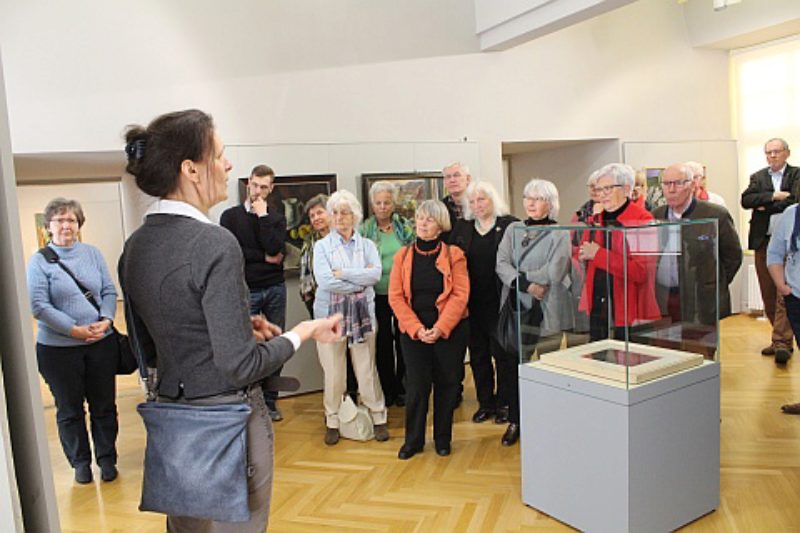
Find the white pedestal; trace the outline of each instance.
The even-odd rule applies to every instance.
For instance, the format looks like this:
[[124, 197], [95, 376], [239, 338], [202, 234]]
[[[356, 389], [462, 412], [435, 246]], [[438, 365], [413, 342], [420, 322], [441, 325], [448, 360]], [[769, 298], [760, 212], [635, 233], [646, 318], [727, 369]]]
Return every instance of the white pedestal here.
[[720, 438], [719, 364], [705, 362], [700, 366], [628, 389], [605, 382], [588, 380], [582, 375], [567, 371], [555, 371], [537, 362], [519, 366], [521, 421], [522, 494], [524, 503], [580, 530], [594, 532], [667, 532], [682, 526], [719, 507]]

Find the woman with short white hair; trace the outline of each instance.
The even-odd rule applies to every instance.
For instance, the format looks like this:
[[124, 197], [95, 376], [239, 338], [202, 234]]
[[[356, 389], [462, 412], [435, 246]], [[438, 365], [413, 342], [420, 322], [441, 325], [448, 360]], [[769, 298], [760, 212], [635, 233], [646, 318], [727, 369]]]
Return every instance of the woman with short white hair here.
[[466, 255], [470, 286], [469, 311], [470, 334], [469, 341], [470, 362], [479, 406], [472, 417], [473, 423], [482, 423], [494, 417], [496, 424], [508, 423], [508, 393], [500, 386], [504, 384], [500, 379], [495, 387], [495, 366], [499, 365], [502, 350], [494, 338], [498, 318], [501, 282], [494, 271], [498, 248], [508, 225], [518, 219], [509, 215], [507, 206], [494, 187], [488, 181], [474, 181], [467, 187], [463, 206], [464, 220], [459, 220], [451, 234], [451, 243], [461, 248]]
[[363, 217], [361, 205], [351, 192], [344, 190], [333, 193], [326, 204], [332, 225], [332, 232], [314, 244], [313, 269], [317, 287], [314, 304], [314, 316], [319, 318], [342, 312], [344, 316], [343, 339], [333, 343], [317, 342], [318, 354], [324, 374], [324, 403], [326, 422], [325, 444], [334, 445], [339, 441], [339, 410], [346, 387], [346, 351], [349, 346], [361, 400], [371, 412], [376, 441], [388, 441], [387, 414], [383, 392], [378, 379], [375, 361], [375, 337], [374, 286], [382, 276], [380, 257], [374, 243], [358, 234], [355, 229]]
[[407, 219], [396, 212], [397, 200], [397, 189], [393, 183], [388, 181], [377, 181], [370, 188], [369, 195], [373, 213], [360, 227], [359, 231], [362, 236], [374, 242], [380, 256], [382, 269], [381, 278], [375, 286], [375, 312], [377, 321], [376, 352], [377, 368], [387, 407], [394, 405], [405, 406], [405, 392], [403, 381], [405, 371], [399, 339], [400, 335], [396, 319], [389, 304], [388, 297], [389, 278], [395, 255], [402, 247], [413, 242], [415, 235], [412, 223]]
[[573, 327], [572, 303], [569, 292], [571, 255], [569, 235], [567, 231], [544, 231], [541, 227], [555, 224], [560, 208], [558, 191], [553, 183], [547, 180], [533, 179], [524, 188], [524, 206], [528, 218], [523, 222], [515, 222], [509, 226], [499, 247], [496, 265], [497, 274], [502, 282], [501, 308], [509, 298], [518, 299], [521, 316], [524, 309], [527, 316], [534, 317], [533, 322], [519, 325], [525, 330], [525, 335], [519, 335], [524, 344], [514, 352], [506, 352], [498, 372], [499, 378], [504, 381], [509, 392], [509, 425], [501, 440], [502, 445], [509, 446], [518, 441], [520, 434], [520, 415], [518, 381], [518, 365], [521, 357], [528, 357], [535, 349], [541, 353], [558, 349], [563, 331]]

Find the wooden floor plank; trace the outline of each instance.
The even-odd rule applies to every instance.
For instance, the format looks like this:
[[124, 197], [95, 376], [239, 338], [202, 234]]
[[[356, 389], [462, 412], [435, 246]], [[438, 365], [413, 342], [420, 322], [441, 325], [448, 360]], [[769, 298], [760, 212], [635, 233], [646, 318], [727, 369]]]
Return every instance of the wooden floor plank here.
[[[338, 446], [325, 447], [321, 393], [308, 394], [280, 401], [285, 420], [276, 424], [276, 466], [270, 532], [365, 531], [400, 532], [417, 531], [495, 531], [528, 532], [571, 531], [567, 526], [521, 503], [519, 448], [499, 446], [504, 427], [493, 423], [473, 424], [470, 418], [477, 406], [469, 372], [465, 384], [465, 401], [456, 412], [452, 456], [438, 457], [429, 442], [422, 454], [403, 462], [395, 458], [402, 441], [403, 409], [391, 407], [389, 417], [391, 439], [385, 443], [341, 441]], [[722, 323], [721, 460], [721, 508], [682, 529], [691, 532], [729, 532], [800, 531], [800, 418], [781, 414], [779, 408], [782, 403], [800, 401], [800, 377], [794, 367], [800, 365], [795, 356], [784, 369], [758, 352], [769, 341], [768, 323], [746, 316], [734, 316]], [[46, 422], [62, 528], [66, 532], [164, 531], [164, 517], [138, 511], [145, 432], [134, 407], [142, 398], [134, 377], [118, 379], [120, 424], [120, 478], [111, 484], [97, 481], [87, 486], [76, 485], [61, 451], [55, 428], [53, 403], [46, 386], [42, 386]]]

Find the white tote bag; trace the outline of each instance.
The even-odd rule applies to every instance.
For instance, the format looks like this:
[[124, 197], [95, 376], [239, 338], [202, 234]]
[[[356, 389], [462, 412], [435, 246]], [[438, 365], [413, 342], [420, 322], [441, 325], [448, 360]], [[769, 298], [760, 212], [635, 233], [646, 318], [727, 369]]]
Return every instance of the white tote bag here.
[[356, 405], [348, 394], [344, 393], [342, 401], [339, 410], [338, 415], [340, 423], [339, 428], [340, 435], [344, 438], [361, 441], [366, 441], [374, 438], [374, 431], [373, 422], [369, 410], [363, 405]]

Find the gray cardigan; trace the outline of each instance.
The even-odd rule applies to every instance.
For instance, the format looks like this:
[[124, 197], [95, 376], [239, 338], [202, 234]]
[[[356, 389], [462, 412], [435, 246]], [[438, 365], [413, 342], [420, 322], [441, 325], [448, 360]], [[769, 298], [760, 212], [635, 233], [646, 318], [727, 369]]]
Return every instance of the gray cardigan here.
[[171, 398], [199, 398], [241, 389], [269, 375], [292, 356], [294, 351], [291, 341], [283, 337], [260, 343], [255, 342], [250, 321], [241, 249], [234, 236], [224, 228], [179, 215], [158, 214], [148, 216], [144, 224], [127, 240], [119, 265], [120, 280], [134, 327], [137, 338], [152, 367], [155, 359], [159, 378], [159, 394]]
[[[571, 280], [569, 275], [571, 264], [569, 232], [565, 230], [549, 230], [552, 226], [534, 226], [527, 232], [530, 240], [528, 247], [534, 247], [523, 259], [518, 268], [515, 264], [515, 256], [513, 246], [515, 233], [518, 245], [522, 244], [524, 232], [520, 229], [525, 227], [524, 222], [513, 222], [506, 230], [498, 249], [496, 272], [503, 285], [500, 302], [502, 306], [509, 294], [510, 285], [523, 273], [530, 283], [545, 285], [549, 287], [541, 303], [543, 318], [541, 327], [543, 336], [574, 328], [574, 319], [573, 300], [569, 292]], [[520, 293], [520, 303], [530, 309], [533, 297], [526, 293]], [[516, 254], [520, 257], [524, 250], [520, 249]]]

